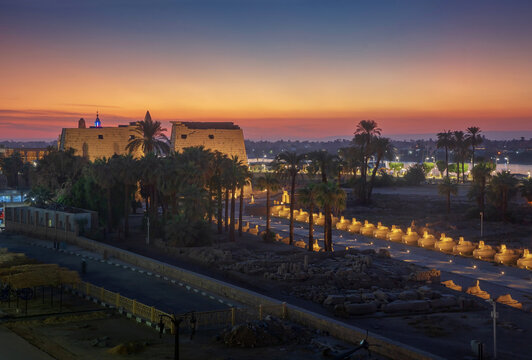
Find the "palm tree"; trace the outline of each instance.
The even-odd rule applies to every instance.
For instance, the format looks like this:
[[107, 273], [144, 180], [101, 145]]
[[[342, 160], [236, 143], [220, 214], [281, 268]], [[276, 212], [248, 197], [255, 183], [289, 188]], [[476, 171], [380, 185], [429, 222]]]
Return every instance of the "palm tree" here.
[[362, 160], [362, 156], [360, 151], [357, 147], [349, 146], [351, 147], [340, 148], [338, 151], [338, 156], [341, 160], [342, 168], [343, 173], [352, 173], [353, 176], [351, 180], [353, 183], [356, 179], [356, 175], [357, 171], [361, 164]]
[[368, 187], [367, 201], [370, 202], [375, 179], [378, 170], [381, 162], [383, 158], [393, 159], [395, 155], [395, 149], [391, 143], [389, 138], [380, 137], [376, 137], [371, 144], [372, 150], [376, 157], [376, 161], [375, 166], [372, 172], [369, 188]]
[[230, 192], [232, 184], [231, 171], [232, 166], [231, 159], [226, 158], [223, 165], [222, 170], [222, 177], [221, 177], [224, 190], [225, 198], [225, 203], [224, 224], [224, 228], [225, 232], [229, 232], [229, 212], [230, 196]]
[[487, 184], [490, 178], [491, 178], [491, 174], [494, 169], [493, 163], [479, 163], [473, 168], [472, 172], [473, 178], [473, 182], [472, 193], [476, 195], [479, 208], [480, 211], [484, 211], [485, 205], [485, 197]]
[[[334, 182], [329, 182], [325, 183], [318, 183], [316, 191], [316, 203], [322, 208], [327, 208], [332, 209], [338, 212], [343, 210], [345, 207], [346, 193]], [[324, 237], [324, 245], [325, 251], [332, 251], [332, 212], [328, 216], [326, 215], [325, 223], [328, 223], [327, 230]]]
[[147, 212], [153, 220], [157, 213], [158, 206], [157, 201], [157, 186], [160, 173], [160, 170], [162, 163], [158, 157], [153, 153], [148, 153], [139, 160], [139, 177], [142, 187], [142, 193], [144, 194]]
[[243, 177], [242, 172], [243, 162], [235, 155], [230, 158], [230, 167], [228, 170], [228, 174], [229, 188], [231, 192], [231, 205], [230, 228], [229, 235], [230, 241], [235, 241], [235, 198], [237, 187], [243, 182], [242, 177]]
[[[460, 171], [465, 172], [463, 166], [465, 160], [465, 156], [464, 150], [467, 146], [464, 137], [464, 131], [453, 131], [453, 141], [452, 148], [454, 152], [454, 158], [456, 162], [457, 168], [457, 183], [461, 182], [460, 181]], [[462, 169], [459, 168], [462, 166]]]
[[228, 159], [226, 155], [216, 150], [213, 155], [212, 164], [212, 173], [213, 175], [211, 179], [212, 185], [215, 188], [217, 205], [216, 204], [217, 212], [217, 222], [218, 232], [220, 235], [223, 231], [223, 191], [225, 175], [225, 165]]
[[309, 183], [306, 187], [298, 189], [298, 201], [309, 210], [309, 226], [308, 249], [310, 251], [312, 251], [314, 242], [313, 237], [313, 214], [316, 204], [317, 184]]
[[[322, 183], [328, 183], [327, 176], [331, 170], [335, 157], [326, 151], [315, 151], [307, 155], [314, 167], [321, 173]], [[324, 234], [329, 234], [332, 238], [332, 222], [330, 221], [331, 215], [331, 209], [328, 203], [325, 203], [324, 206], [325, 223], [324, 224]]]
[[438, 185], [438, 193], [441, 195], [446, 196], [447, 202], [447, 211], [448, 215], [450, 213], [451, 195], [456, 195], [458, 191], [457, 185], [454, 182], [453, 184], [449, 178], [450, 177], [446, 177], [441, 184]]
[[152, 121], [149, 111], [147, 111], [144, 120], [136, 122], [135, 136], [134, 134], [125, 148], [131, 153], [140, 151], [141, 149], [144, 154], [153, 153], [157, 155], [163, 155], [168, 153], [170, 149], [167, 136], [163, 133], [167, 130], [162, 127], [160, 121]]
[[291, 185], [290, 196], [290, 211], [289, 244], [292, 244], [294, 240], [294, 217], [295, 195], [296, 179], [298, 175], [302, 169], [303, 165], [303, 161], [305, 160], [305, 155], [299, 154], [295, 152], [284, 152], [279, 154], [276, 158], [276, 163], [277, 171], [283, 176], [287, 177], [290, 181]]
[[119, 182], [123, 183], [124, 189], [124, 235], [127, 239], [129, 235], [129, 216], [131, 208], [131, 204], [130, 202], [131, 198], [132, 190], [136, 189], [136, 186], [138, 182], [138, 175], [137, 166], [138, 164], [131, 154], [126, 155], [114, 157], [110, 160], [117, 163], [116, 167], [117, 167], [119, 175]]
[[480, 136], [481, 131], [479, 127], [471, 127], [467, 128], [467, 133], [465, 137], [466, 141], [471, 145], [472, 153], [471, 152], [472, 158], [472, 168], [476, 167], [475, 166], [475, 154], [476, 146], [482, 143], [483, 139], [481, 135]]
[[271, 192], [279, 191], [280, 185], [279, 181], [277, 177], [274, 173], [267, 172], [257, 180], [257, 185], [260, 190], [266, 190], [266, 233], [268, 234], [270, 231], [270, 196]]
[[365, 203], [367, 202], [367, 191], [366, 189], [367, 185], [367, 174], [368, 164], [369, 160], [372, 155], [370, 147], [371, 142], [376, 136], [380, 136], [382, 130], [378, 126], [376, 122], [372, 120], [361, 120], [357, 125], [355, 132], [354, 143], [360, 146], [363, 158], [361, 170], [362, 184], [360, 193], [362, 202]]
[[437, 148], [444, 148], [445, 150], [445, 155], [446, 173], [446, 177], [449, 178], [449, 149], [452, 148], [453, 144], [453, 136], [451, 131], [449, 130], [450, 131], [446, 131], [438, 133], [437, 136], [438, 140], [437, 141]]
[[116, 170], [108, 159], [102, 158], [94, 161], [90, 168], [91, 175], [92, 175], [96, 183], [106, 192], [107, 212], [107, 227], [109, 232], [111, 231], [113, 218], [112, 215], [112, 210], [111, 191], [113, 187], [116, 183]]
[[238, 233], [241, 238], [243, 231], [243, 213], [244, 193], [245, 187], [251, 184], [252, 174], [249, 169], [247, 165], [242, 165], [240, 169], [239, 183], [240, 189], [239, 218], [239, 222]]
[[306, 156], [311, 162], [312, 168], [321, 174], [321, 182], [328, 182], [328, 176], [332, 170], [334, 161], [336, 157], [332, 155], [325, 150], [318, 150], [307, 154]]
[[517, 190], [518, 185], [518, 181], [516, 177], [508, 171], [502, 171], [493, 176], [489, 186], [492, 197], [492, 201], [496, 207], [500, 210], [503, 221], [507, 221], [507, 212], [508, 202], [510, 198], [514, 195]]

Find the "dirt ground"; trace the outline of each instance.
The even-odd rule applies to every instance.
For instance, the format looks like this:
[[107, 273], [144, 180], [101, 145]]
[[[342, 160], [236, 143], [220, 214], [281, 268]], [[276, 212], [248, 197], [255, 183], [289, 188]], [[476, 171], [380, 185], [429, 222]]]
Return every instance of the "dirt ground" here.
[[532, 206], [528, 205], [518, 196], [514, 199], [514, 207], [523, 214], [525, 222], [520, 224], [512, 223], [505, 223], [486, 218], [484, 222], [483, 237], [480, 236], [480, 214], [472, 214], [473, 202], [467, 198], [468, 185], [460, 185], [458, 196], [452, 196], [451, 201], [451, 214], [446, 214], [446, 199], [437, 193], [437, 185], [424, 185], [417, 187], [404, 187], [376, 188], [371, 206], [358, 206], [351, 203], [343, 213], [346, 218], [354, 217], [362, 221], [367, 220], [374, 223], [380, 221], [386, 226], [398, 225], [406, 228], [414, 221], [417, 226], [426, 226], [438, 233], [442, 232], [454, 238], [462, 236], [469, 241], [475, 241], [484, 240], [487, 244], [498, 245], [504, 243], [511, 247], [521, 248], [525, 247], [532, 248]]
[[[108, 311], [99, 313], [53, 316], [44, 318], [11, 322], [3, 325], [58, 360], [85, 359], [100, 359], [104, 360], [119, 359], [173, 359], [174, 345], [174, 335], [168, 334], [159, 337], [159, 333], [152, 328]], [[191, 340], [189, 329], [180, 330], [180, 359], [201, 360], [207, 359], [220, 360], [248, 360], [255, 359], [260, 352], [260, 359], [313, 359], [317, 360], [331, 358], [323, 355], [326, 348], [332, 349], [331, 355], [350, 350], [352, 346], [325, 336], [318, 336], [308, 344], [290, 344], [252, 348], [228, 347], [219, 340], [220, 329], [212, 330], [199, 330]]]

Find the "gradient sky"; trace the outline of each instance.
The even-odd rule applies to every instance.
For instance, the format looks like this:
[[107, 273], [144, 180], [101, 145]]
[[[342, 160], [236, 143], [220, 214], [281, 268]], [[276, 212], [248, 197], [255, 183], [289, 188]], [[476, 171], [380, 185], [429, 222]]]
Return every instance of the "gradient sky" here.
[[98, 108], [104, 126], [142, 119], [146, 110], [168, 127], [167, 120], [231, 120], [242, 126], [248, 139], [315, 138], [352, 135], [356, 122], [362, 119], [375, 119], [387, 135], [430, 133], [476, 125], [487, 131], [532, 132], [532, 1], [449, 0], [347, 1], [258, 0], [222, 1], [95, 0], [90, 1], [0, 0], [0, 139], [55, 139], [62, 128], [76, 126], [80, 116], [92, 122]]

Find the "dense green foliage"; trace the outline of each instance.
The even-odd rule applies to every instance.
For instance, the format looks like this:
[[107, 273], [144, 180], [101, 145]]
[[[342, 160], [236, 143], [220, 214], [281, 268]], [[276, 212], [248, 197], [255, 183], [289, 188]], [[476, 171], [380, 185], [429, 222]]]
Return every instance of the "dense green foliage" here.
[[425, 181], [425, 171], [424, 167], [420, 164], [414, 164], [413, 166], [409, 167], [404, 176], [404, 179], [407, 185], [418, 185]]

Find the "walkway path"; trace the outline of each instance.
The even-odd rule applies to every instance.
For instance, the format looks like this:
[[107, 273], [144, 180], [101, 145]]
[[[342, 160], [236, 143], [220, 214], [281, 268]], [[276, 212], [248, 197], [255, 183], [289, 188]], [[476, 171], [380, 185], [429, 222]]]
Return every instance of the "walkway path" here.
[[[522, 302], [532, 302], [532, 271], [501, 265], [466, 257], [451, 255], [414, 246], [410, 246], [385, 240], [367, 237], [342, 231], [334, 230], [333, 235], [333, 245], [336, 250], [343, 249], [347, 246], [358, 249], [374, 249], [387, 248], [393, 258], [440, 270], [442, 274], [442, 281], [451, 280], [465, 288], [474, 285], [476, 279], [480, 280], [480, 287], [495, 297], [509, 293], [516, 299]], [[289, 220], [273, 217], [271, 225], [273, 231], [288, 236], [289, 226]], [[308, 225], [296, 221], [294, 232], [297, 238], [307, 241], [308, 237]], [[259, 225], [261, 230], [265, 229], [265, 217], [244, 216], [243, 220], [249, 222], [251, 227]], [[315, 226], [315, 237], [320, 245], [323, 246], [323, 227]]]

